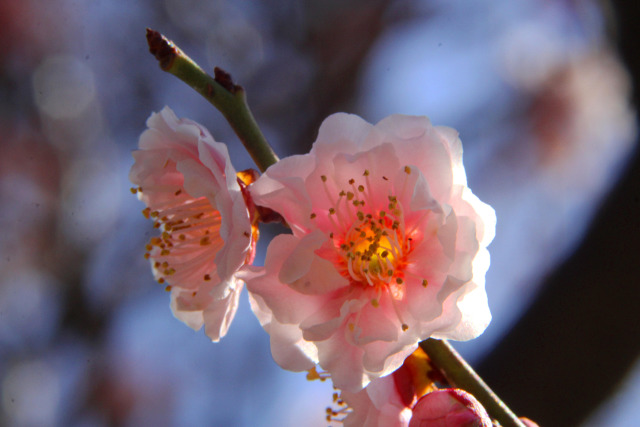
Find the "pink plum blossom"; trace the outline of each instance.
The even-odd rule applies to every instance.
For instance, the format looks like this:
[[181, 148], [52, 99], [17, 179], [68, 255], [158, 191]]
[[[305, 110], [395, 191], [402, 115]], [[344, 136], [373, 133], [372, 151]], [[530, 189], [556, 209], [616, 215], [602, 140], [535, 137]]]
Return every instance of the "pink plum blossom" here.
[[431, 378], [437, 378], [437, 374], [432, 367], [426, 354], [420, 348], [408, 357], [400, 368], [387, 376], [373, 379], [364, 389], [356, 393], [342, 392], [338, 401], [342, 408], [332, 412], [328, 419], [340, 420], [340, 415], [347, 414], [342, 420], [345, 427], [432, 427], [443, 426], [491, 427], [491, 421], [485, 409], [471, 394], [459, 389], [437, 389]]
[[172, 110], [166, 107], [160, 112], [152, 114], [147, 121], [148, 128], [140, 135], [139, 149], [133, 153], [135, 163], [130, 172], [130, 179], [137, 188], [132, 189], [147, 206], [143, 213], [155, 221], [155, 227], [161, 230], [160, 236], [151, 238], [145, 257], [150, 259], [154, 275], [159, 282], [168, 284], [166, 289], [171, 291], [171, 308], [175, 316], [192, 328], [198, 330], [204, 325], [206, 334], [215, 342], [224, 336], [237, 310], [238, 300], [243, 284], [237, 277], [237, 271], [254, 257], [257, 233], [246, 205], [240, 181], [230, 161], [226, 146], [214, 140], [205, 127], [186, 119], [178, 119]]
[[418, 398], [431, 391], [436, 390], [430, 375], [433, 371], [428, 358], [423, 350], [419, 348], [406, 359], [402, 366], [391, 374], [380, 378], [375, 378], [362, 390], [356, 393], [341, 391], [338, 403], [343, 407], [333, 413], [328, 418], [337, 418], [343, 414], [348, 414], [342, 420], [345, 427], [407, 427], [412, 416], [412, 410]]
[[479, 200], [468, 188], [462, 161], [462, 146], [456, 130], [433, 126], [426, 117], [392, 115], [373, 126], [357, 116], [340, 113], [326, 118], [310, 153], [286, 158], [269, 168], [250, 188], [254, 203], [281, 213], [293, 234], [275, 236], [268, 248], [264, 268], [248, 268], [243, 275], [251, 292], [256, 315], [271, 335], [272, 352], [283, 369], [308, 370], [316, 364], [329, 373], [336, 387], [351, 392], [359, 391], [372, 379], [390, 374], [416, 349], [418, 342], [429, 337], [468, 340], [482, 333], [491, 320], [483, 282], [489, 263], [489, 254], [486, 247], [494, 237], [495, 215], [493, 209]]

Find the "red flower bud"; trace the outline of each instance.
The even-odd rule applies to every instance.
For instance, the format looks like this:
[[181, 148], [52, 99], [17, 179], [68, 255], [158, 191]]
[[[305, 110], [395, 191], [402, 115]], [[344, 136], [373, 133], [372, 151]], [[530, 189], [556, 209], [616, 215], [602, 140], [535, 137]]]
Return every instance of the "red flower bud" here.
[[442, 389], [428, 393], [418, 400], [413, 410], [413, 414], [408, 427], [445, 427], [449, 426], [470, 427], [491, 427], [492, 423], [486, 411], [482, 406], [471, 394], [459, 389]]

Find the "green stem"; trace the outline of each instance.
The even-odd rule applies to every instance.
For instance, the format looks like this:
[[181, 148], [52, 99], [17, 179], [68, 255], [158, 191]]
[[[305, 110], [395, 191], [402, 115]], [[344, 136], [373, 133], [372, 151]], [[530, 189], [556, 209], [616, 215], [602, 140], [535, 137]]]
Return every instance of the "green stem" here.
[[215, 78], [209, 75], [172, 42], [156, 31], [147, 28], [147, 39], [151, 53], [155, 56], [163, 70], [172, 74], [180, 79], [194, 89], [222, 113], [253, 159], [259, 169], [263, 172], [270, 166], [279, 160], [259, 128], [247, 104], [245, 91], [241, 86], [234, 84], [229, 74], [219, 68], [215, 68]]
[[440, 369], [448, 381], [454, 386], [470, 393], [482, 404], [492, 418], [499, 422], [502, 427], [512, 426], [517, 427], [526, 427], [523, 423], [500, 399], [446, 340], [428, 339], [421, 342], [420, 346], [429, 357], [435, 366]]

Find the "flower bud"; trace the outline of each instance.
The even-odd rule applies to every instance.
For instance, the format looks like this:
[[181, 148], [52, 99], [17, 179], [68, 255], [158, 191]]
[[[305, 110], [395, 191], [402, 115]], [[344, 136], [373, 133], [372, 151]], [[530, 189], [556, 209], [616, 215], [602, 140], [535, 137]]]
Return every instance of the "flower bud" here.
[[525, 417], [520, 417], [519, 420], [527, 427], [539, 427], [539, 425], [533, 421]]
[[413, 409], [413, 414], [408, 427], [436, 427], [440, 426], [444, 427], [449, 426], [472, 427], [492, 427], [492, 422], [486, 411], [482, 406], [471, 394], [459, 389], [442, 389], [429, 393], [420, 398]]

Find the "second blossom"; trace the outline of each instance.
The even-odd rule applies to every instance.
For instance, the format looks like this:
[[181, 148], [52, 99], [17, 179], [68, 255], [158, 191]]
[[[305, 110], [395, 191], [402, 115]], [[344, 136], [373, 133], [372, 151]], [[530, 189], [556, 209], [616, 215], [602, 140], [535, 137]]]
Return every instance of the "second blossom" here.
[[468, 188], [462, 162], [462, 148], [456, 132], [447, 128], [433, 127], [426, 117], [390, 116], [374, 126], [354, 115], [336, 114], [326, 119], [320, 129], [318, 138], [309, 154], [286, 158], [270, 168], [251, 188], [255, 203], [275, 210], [283, 216], [294, 234], [277, 236], [269, 245], [264, 269], [254, 268], [245, 276], [256, 314], [271, 334], [272, 352], [283, 368], [295, 370], [310, 368], [315, 362], [330, 373], [335, 385], [341, 389], [357, 391], [374, 378], [386, 375], [399, 367], [420, 341], [430, 337], [464, 340], [476, 337], [484, 330], [490, 319], [484, 288], [484, 276], [489, 265], [489, 255], [486, 249], [494, 234], [495, 214], [491, 208], [477, 199]]

